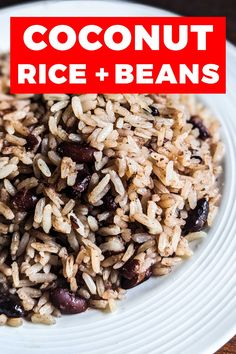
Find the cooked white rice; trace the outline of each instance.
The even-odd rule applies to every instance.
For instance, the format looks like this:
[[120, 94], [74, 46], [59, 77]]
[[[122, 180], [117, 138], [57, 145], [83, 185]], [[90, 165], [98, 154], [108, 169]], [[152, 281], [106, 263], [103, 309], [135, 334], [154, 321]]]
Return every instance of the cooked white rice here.
[[20, 326], [24, 317], [34, 323], [53, 324], [60, 313], [80, 313], [89, 307], [112, 311], [116, 309], [116, 301], [124, 296], [125, 290], [140, 284], [151, 275], [162, 276], [167, 274], [184, 259], [193, 255], [188, 242], [206, 237], [205, 228], [211, 226], [219, 205], [220, 195], [219, 177], [222, 171], [221, 161], [225, 150], [219, 135], [219, 123], [203, 105], [190, 95], [125, 94], [41, 95], [9, 95], [8, 56], [3, 56], [0, 65], [0, 270], [0, 325]]

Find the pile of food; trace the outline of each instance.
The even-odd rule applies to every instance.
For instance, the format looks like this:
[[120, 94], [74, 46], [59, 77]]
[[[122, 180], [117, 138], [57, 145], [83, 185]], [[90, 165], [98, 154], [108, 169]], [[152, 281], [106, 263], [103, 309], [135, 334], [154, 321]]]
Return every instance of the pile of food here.
[[26, 95], [9, 95], [8, 56], [1, 58], [0, 79], [0, 324], [19, 326], [23, 317], [35, 323], [53, 324], [57, 316], [82, 312], [89, 308], [114, 311], [117, 301], [123, 297], [126, 290], [141, 284], [151, 276], [160, 276], [168, 274], [174, 266], [193, 254], [188, 243], [205, 235], [204, 228], [211, 226], [218, 209], [220, 195], [218, 179], [222, 171], [221, 161], [224, 148], [219, 136], [219, 124], [193, 96], [177, 95], [138, 94]]

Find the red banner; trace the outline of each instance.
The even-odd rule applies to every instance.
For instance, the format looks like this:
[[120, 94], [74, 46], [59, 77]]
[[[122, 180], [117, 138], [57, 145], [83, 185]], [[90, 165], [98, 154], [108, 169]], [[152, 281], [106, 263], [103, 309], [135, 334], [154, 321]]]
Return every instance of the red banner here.
[[111, 18], [47, 17], [42, 18], [12, 17], [11, 22], [11, 93], [90, 93], [101, 92], [118, 93], [122, 92], [131, 93], [144, 93], [148, 92], [167, 93], [225, 93], [225, 60], [226, 32], [225, 18], [221, 17], [115, 17]]

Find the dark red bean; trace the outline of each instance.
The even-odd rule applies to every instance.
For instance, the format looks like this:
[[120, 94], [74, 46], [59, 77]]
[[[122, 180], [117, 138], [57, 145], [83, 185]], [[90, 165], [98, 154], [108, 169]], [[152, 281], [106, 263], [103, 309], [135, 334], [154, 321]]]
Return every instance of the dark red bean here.
[[152, 115], [155, 116], [160, 116], [160, 113], [157, 107], [153, 106], [150, 106], [151, 112]]
[[50, 294], [50, 298], [53, 305], [57, 308], [64, 314], [77, 314], [86, 311], [88, 307], [87, 301], [85, 299], [78, 296], [72, 293], [67, 289], [63, 288], [56, 288], [58, 289], [53, 289]]
[[36, 195], [34, 194], [33, 190], [21, 189], [23, 190], [18, 191], [13, 198], [13, 206], [19, 211], [24, 211], [22, 212], [28, 211], [32, 211], [34, 208], [36, 204], [38, 199]]
[[78, 171], [76, 181], [73, 187], [72, 188], [81, 193], [85, 191], [88, 187], [89, 183], [91, 179], [91, 176], [87, 169], [83, 169]]
[[136, 274], [133, 278], [129, 279], [123, 276], [122, 278], [121, 276], [121, 282], [120, 284], [123, 289], [129, 289], [134, 287], [137, 286], [150, 278], [151, 274], [152, 274], [151, 269], [149, 269], [145, 271], [147, 272], [139, 273], [141, 274]]
[[151, 275], [151, 270], [150, 268], [148, 269], [144, 272], [140, 272], [140, 270], [141, 264], [139, 260], [131, 258], [131, 259], [127, 261], [121, 269], [120, 271], [121, 277], [121, 287], [125, 289], [128, 289], [136, 286], [147, 280]]
[[85, 176], [81, 178], [78, 178], [76, 181], [75, 185], [73, 186], [75, 190], [76, 190], [82, 193], [83, 192], [88, 188], [90, 180], [91, 180], [91, 176], [89, 175]]
[[33, 150], [38, 143], [39, 142], [36, 136], [32, 134], [29, 134], [26, 138], [27, 143], [26, 143], [25, 147], [27, 151], [29, 151]]
[[140, 224], [137, 222], [128, 222], [128, 227], [132, 232], [133, 233], [142, 232], [146, 232], [146, 228], [141, 224]]
[[116, 204], [113, 196], [108, 192], [103, 198], [103, 204], [104, 208], [108, 211], [115, 211], [117, 208], [117, 204]]
[[60, 246], [65, 247], [69, 250], [71, 250], [70, 243], [69, 245], [68, 239], [69, 238], [65, 237], [65, 234], [53, 232], [55, 231], [53, 230], [50, 231], [50, 236], [53, 236], [54, 239], [54, 236], [56, 241]]
[[124, 264], [120, 271], [121, 275], [126, 278], [128, 279], [132, 279], [133, 278], [139, 273], [140, 265], [140, 261], [136, 259], [131, 258]]
[[202, 230], [206, 224], [209, 211], [209, 205], [208, 201], [204, 198], [199, 200], [198, 199], [197, 205], [195, 209], [189, 211], [188, 216], [186, 220], [186, 224], [184, 225], [183, 230], [182, 229], [184, 235], [188, 234], [190, 232], [196, 232]]
[[68, 197], [74, 199], [79, 199], [81, 197], [81, 193], [78, 191], [77, 191], [71, 187], [67, 186], [69, 187], [66, 187], [63, 191], [66, 195]]
[[128, 228], [133, 232], [137, 231], [137, 230], [139, 226], [136, 222], [128, 222]]
[[15, 301], [12, 297], [7, 298], [5, 301], [0, 303], [0, 312], [1, 314], [5, 314], [8, 318], [13, 318], [24, 317], [24, 311], [22, 306], [18, 303], [16, 303], [16, 299]]
[[79, 163], [86, 163], [94, 161], [94, 154], [97, 150], [89, 146], [85, 146], [74, 142], [63, 142], [58, 146], [57, 150], [60, 156], [64, 157], [65, 156], [70, 157], [74, 162]]
[[24, 315], [24, 311], [19, 299], [17, 295], [13, 295], [8, 292], [3, 294], [1, 294], [0, 297], [0, 314], [3, 314], [10, 318], [23, 317]]
[[77, 199], [81, 197], [81, 193], [87, 190], [88, 187], [91, 179], [91, 175], [88, 169], [86, 168], [83, 169], [78, 171], [76, 181], [74, 185], [70, 187], [66, 187], [64, 191], [66, 195], [70, 198]]
[[208, 130], [203, 123], [202, 119], [200, 117], [196, 116], [192, 116], [188, 122], [192, 124], [194, 129], [197, 128], [199, 131], [199, 138], [203, 140], [210, 138], [210, 134]]

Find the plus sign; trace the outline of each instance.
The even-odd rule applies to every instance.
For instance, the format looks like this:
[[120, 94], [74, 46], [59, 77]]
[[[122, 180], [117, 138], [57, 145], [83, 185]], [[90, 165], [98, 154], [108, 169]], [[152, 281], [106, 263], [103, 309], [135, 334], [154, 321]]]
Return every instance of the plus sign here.
[[100, 69], [99, 71], [95, 73], [95, 76], [100, 78], [100, 81], [104, 81], [105, 77], [108, 77], [109, 75], [109, 73], [107, 72], [105, 72], [104, 68], [100, 68]]

